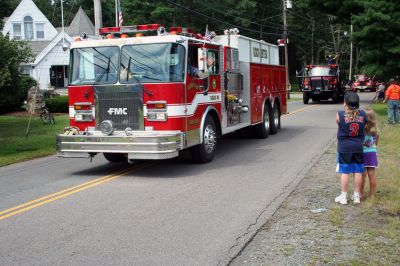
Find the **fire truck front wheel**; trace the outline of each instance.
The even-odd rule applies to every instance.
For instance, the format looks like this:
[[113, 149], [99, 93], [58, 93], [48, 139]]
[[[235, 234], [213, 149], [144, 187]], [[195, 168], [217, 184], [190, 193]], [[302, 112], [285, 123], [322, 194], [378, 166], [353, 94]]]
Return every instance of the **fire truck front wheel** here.
[[125, 154], [117, 153], [103, 153], [104, 156], [107, 161], [114, 163], [122, 162], [126, 162], [127, 160], [127, 156]]
[[209, 162], [213, 160], [217, 144], [217, 133], [215, 123], [213, 119], [210, 115], [207, 115], [204, 125], [203, 130], [202, 138], [202, 143], [191, 148], [190, 150], [191, 156], [193, 161], [197, 163], [205, 163]]

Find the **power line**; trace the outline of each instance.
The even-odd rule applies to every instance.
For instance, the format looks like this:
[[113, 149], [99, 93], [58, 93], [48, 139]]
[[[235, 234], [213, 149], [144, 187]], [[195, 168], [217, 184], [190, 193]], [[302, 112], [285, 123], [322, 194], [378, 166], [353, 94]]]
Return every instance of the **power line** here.
[[[278, 27], [275, 26], [275, 27], [258, 23], [256, 22], [250, 21], [249, 18], [257, 19], [258, 20], [260, 19], [250, 16], [248, 17], [250, 18], [240, 17], [234, 15], [228, 14], [215, 8], [214, 8], [208, 4], [207, 5], [203, 4], [203, 6], [209, 8], [209, 9], [221, 14], [222, 14], [225, 16], [247, 20], [250, 24], [253, 24], [268, 28], [274, 29], [278, 29], [282, 30], [282, 25], [274, 23], [272, 23], [280, 26]], [[279, 13], [279, 15], [275, 15], [271, 17], [270, 18], [281, 16]], [[266, 18], [262, 20], [265, 20], [269, 18], [267, 18]], [[271, 23], [273, 22], [268, 22]]]
[[[258, 33], [260, 32], [260, 31], [247, 28], [235, 25], [216, 18], [211, 17], [195, 10], [193, 10], [185, 6], [179, 4], [170, 0], [163, 0], [165, 1], [180, 8], [184, 9], [192, 13], [194, 13], [200, 16], [206, 17], [207, 18], [211, 20], [217, 21], [226, 25], [247, 31]], [[281, 36], [281, 34], [272, 33], [266, 32], [262, 32], [263, 35], [268, 35]]]

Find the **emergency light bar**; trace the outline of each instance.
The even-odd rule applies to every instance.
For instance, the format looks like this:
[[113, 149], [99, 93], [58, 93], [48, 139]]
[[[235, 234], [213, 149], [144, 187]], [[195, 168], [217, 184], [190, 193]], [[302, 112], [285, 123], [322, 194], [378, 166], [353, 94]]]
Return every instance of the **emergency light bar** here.
[[99, 30], [99, 34], [102, 35], [113, 34], [117, 33], [121, 34], [126, 33], [135, 33], [149, 31], [156, 31], [164, 27], [163, 25], [159, 24], [147, 24], [143, 25], [124, 26], [118, 27], [110, 27], [100, 28]]
[[195, 34], [194, 30], [190, 28], [180, 27], [170, 27], [170, 32], [182, 33]]

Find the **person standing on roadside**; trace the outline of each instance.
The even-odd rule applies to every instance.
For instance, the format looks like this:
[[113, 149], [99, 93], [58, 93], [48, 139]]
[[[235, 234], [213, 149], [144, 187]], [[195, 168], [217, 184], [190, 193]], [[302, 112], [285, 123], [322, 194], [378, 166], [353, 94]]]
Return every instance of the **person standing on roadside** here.
[[396, 83], [394, 79], [393, 78], [389, 81], [390, 85], [386, 91], [384, 103], [387, 102], [388, 110], [388, 124], [390, 125], [399, 124], [400, 100], [400, 86]]
[[341, 174], [341, 194], [335, 198], [335, 202], [339, 203], [343, 205], [347, 204], [347, 197], [349, 178], [350, 174], [354, 174], [354, 192], [353, 196], [354, 204], [359, 204], [361, 197], [362, 174], [364, 171], [363, 141], [365, 132], [365, 126], [367, 121], [366, 112], [362, 110], [359, 110], [359, 96], [355, 93], [350, 91], [345, 94], [344, 103], [344, 110], [339, 111], [336, 115], [336, 121], [338, 125], [338, 131], [337, 135], [338, 141], [338, 154], [336, 171]]
[[368, 177], [370, 186], [369, 197], [371, 197], [375, 195], [377, 187], [376, 169], [378, 166], [377, 152], [377, 148], [379, 137], [378, 131], [376, 123], [376, 116], [374, 111], [370, 108], [366, 108], [365, 111], [366, 111], [367, 121], [365, 128], [365, 134], [363, 143], [364, 163], [364, 170], [361, 187], [361, 198], [364, 198], [364, 190], [365, 180], [368, 175]]

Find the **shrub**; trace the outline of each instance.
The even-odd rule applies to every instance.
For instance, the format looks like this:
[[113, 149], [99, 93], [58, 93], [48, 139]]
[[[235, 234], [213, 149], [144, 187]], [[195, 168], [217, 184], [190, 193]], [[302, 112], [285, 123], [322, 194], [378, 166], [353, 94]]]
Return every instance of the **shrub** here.
[[25, 62], [29, 62], [31, 59], [31, 51], [25, 42], [9, 40], [8, 37], [4, 37], [0, 32], [0, 113], [4, 113], [18, 109], [22, 107], [23, 102], [26, 98], [27, 91], [30, 87], [34, 86], [35, 82], [32, 78], [23, 75], [18, 71], [20, 63]]
[[68, 96], [57, 96], [59, 97], [49, 98], [45, 99], [46, 106], [49, 108], [50, 112], [55, 113], [68, 113], [69, 105], [68, 100]]

